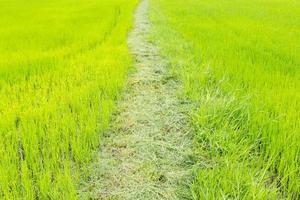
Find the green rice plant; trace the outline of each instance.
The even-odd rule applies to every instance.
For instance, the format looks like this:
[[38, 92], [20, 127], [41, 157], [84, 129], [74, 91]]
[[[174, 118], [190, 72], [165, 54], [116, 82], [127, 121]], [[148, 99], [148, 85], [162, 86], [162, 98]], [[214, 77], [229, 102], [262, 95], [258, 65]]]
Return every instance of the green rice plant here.
[[123, 87], [125, 78], [131, 63], [126, 41], [127, 33], [131, 27], [133, 12], [137, 1], [113, 0], [66, 0], [62, 1], [54, 0], [48, 1], [28, 0], [1, 0], [0, 5], [0, 152], [0, 199], [77, 199], [80, 180], [88, 177], [88, 164], [92, 157], [92, 153], [99, 145], [99, 133], [107, 128], [115, 101]]
[[198, 157], [196, 177], [191, 187], [195, 199], [299, 199], [300, 195], [300, 96], [300, 28], [300, 5], [298, 0], [233, 0], [229, 1], [221, 0], [190, 0], [182, 1], [152, 0], [151, 17], [155, 31], [152, 39], [159, 42], [162, 54], [170, 61], [170, 71], [182, 81], [183, 87], [183, 95], [188, 98], [194, 103], [196, 108], [190, 113], [195, 131], [196, 150]]

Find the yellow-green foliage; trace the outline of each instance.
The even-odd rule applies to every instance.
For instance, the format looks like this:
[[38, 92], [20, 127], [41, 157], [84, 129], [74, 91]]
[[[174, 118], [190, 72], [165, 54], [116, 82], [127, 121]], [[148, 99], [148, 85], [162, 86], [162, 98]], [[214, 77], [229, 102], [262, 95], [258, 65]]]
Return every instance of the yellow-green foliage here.
[[92, 150], [99, 146], [99, 132], [107, 127], [111, 113], [114, 107], [114, 102], [123, 86], [127, 71], [131, 62], [127, 47], [126, 40], [127, 33], [131, 26], [133, 11], [137, 2], [136, 0], [42, 0], [1, 0], [0, 5], [0, 171], [0, 198], [9, 199], [72, 199], [78, 197], [77, 192], [79, 179], [86, 174], [86, 166], [91, 157]]
[[202, 199], [299, 199], [300, 193], [300, 72], [300, 1], [293, 0], [186, 0], [152, 0], [152, 19], [155, 25], [156, 34], [154, 39], [159, 41], [162, 48], [162, 52], [171, 62], [172, 70], [183, 82], [185, 95], [198, 105], [197, 110], [193, 112], [193, 123], [196, 130], [195, 137], [199, 145], [198, 152], [200, 162], [197, 177], [192, 186], [194, 198]]

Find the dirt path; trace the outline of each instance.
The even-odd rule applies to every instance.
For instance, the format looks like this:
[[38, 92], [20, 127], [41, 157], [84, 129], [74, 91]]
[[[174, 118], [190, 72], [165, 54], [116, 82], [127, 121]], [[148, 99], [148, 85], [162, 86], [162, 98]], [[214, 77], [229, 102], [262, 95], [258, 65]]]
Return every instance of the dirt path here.
[[136, 200], [140, 199], [144, 200], [149, 199], [187, 199], [190, 197], [188, 188], [191, 169], [191, 137], [187, 122], [186, 112], [188, 105], [176, 97], [176, 93], [180, 86], [180, 84], [170, 76], [167, 70], [167, 63], [159, 56], [157, 47], [147, 40], [151, 30], [151, 25], [148, 19], [148, 0], [143, 0], [140, 4], [136, 11], [135, 18], [135, 26], [128, 38], [128, 43], [131, 51], [135, 59], [135, 66], [136, 70], [129, 78], [128, 88], [123, 99], [118, 103], [118, 112], [115, 117], [111, 131], [101, 137], [102, 143], [98, 161], [96, 162], [94, 174], [91, 181], [91, 185], [89, 189], [95, 199], [129, 199]]

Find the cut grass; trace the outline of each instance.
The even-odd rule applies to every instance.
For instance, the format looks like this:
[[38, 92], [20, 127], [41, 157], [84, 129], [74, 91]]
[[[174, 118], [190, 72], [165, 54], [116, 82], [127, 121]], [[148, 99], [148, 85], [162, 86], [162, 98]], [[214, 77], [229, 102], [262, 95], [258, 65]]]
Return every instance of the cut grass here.
[[114, 119], [111, 125], [111, 130], [102, 136], [102, 143], [99, 155], [96, 161], [91, 167], [93, 172], [90, 181], [86, 183], [83, 191], [83, 195], [98, 199], [118, 199], [122, 200], [133, 199], [153, 200], [154, 199], [189, 199], [191, 195], [189, 190], [189, 186], [191, 181], [190, 176], [193, 163], [192, 156], [192, 148], [191, 132], [186, 114], [189, 107], [188, 103], [177, 98], [177, 91], [181, 85], [169, 74], [168, 67], [168, 62], [160, 57], [155, 41], [149, 42], [149, 36], [152, 31], [152, 26], [148, 18], [148, 0], [143, 0], [137, 8], [135, 16], [135, 25], [128, 38], [129, 47], [134, 57], [135, 71], [130, 75], [128, 83], [128, 88], [124, 94], [124, 98], [119, 101], [117, 111]]
[[126, 45], [127, 33], [131, 26], [133, 11], [137, 2], [136, 0], [129, 1], [119, 0], [101, 1], [93, 0], [37, 1], [5, 0], [0, 2], [0, 123], [0, 199], [74, 199], [79, 198], [77, 192], [79, 179], [88, 175], [87, 164], [91, 158], [91, 153], [99, 144], [99, 132], [107, 127], [111, 113], [114, 108], [114, 101], [123, 87], [127, 72], [131, 64], [131, 58]]
[[152, 0], [152, 20], [155, 26], [156, 32], [154, 39], [159, 41], [164, 56], [172, 63], [174, 75], [178, 77], [184, 84], [183, 94], [198, 105], [198, 109], [191, 112], [193, 123], [196, 129], [195, 138], [198, 144], [199, 168], [192, 190], [195, 199], [298, 199], [300, 194], [300, 161], [299, 154], [300, 138], [299, 115], [300, 63], [299, 34], [300, 18], [299, 1], [267, 0], [248, 1], [244, 0], [227, 1], [219, 0], [206, 0], [200, 1], [192, 0], [182, 1]]

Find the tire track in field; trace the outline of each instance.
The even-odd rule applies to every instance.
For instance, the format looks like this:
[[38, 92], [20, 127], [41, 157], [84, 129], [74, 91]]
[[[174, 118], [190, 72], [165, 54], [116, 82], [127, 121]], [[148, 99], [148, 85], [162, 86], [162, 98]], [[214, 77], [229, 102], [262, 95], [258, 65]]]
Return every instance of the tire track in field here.
[[189, 105], [184, 101], [179, 100], [176, 96], [176, 92], [180, 89], [180, 85], [173, 77], [169, 75], [167, 68], [167, 62], [160, 57], [157, 47], [148, 40], [151, 29], [151, 25], [148, 18], [148, 0], [143, 0], [138, 7], [135, 14], [135, 26], [129, 35], [128, 40], [129, 47], [134, 57], [134, 62], [136, 70], [129, 76], [128, 87], [123, 98], [118, 104], [118, 112], [114, 118], [110, 131], [101, 136], [102, 145], [99, 153], [98, 160], [94, 165], [94, 170], [92, 179], [89, 184], [88, 192], [91, 199], [130, 199], [134, 200], [141, 199], [168, 199], [172, 200], [179, 199], [190, 199], [189, 189], [192, 164], [192, 141], [189, 128], [187, 115], [186, 115]]

